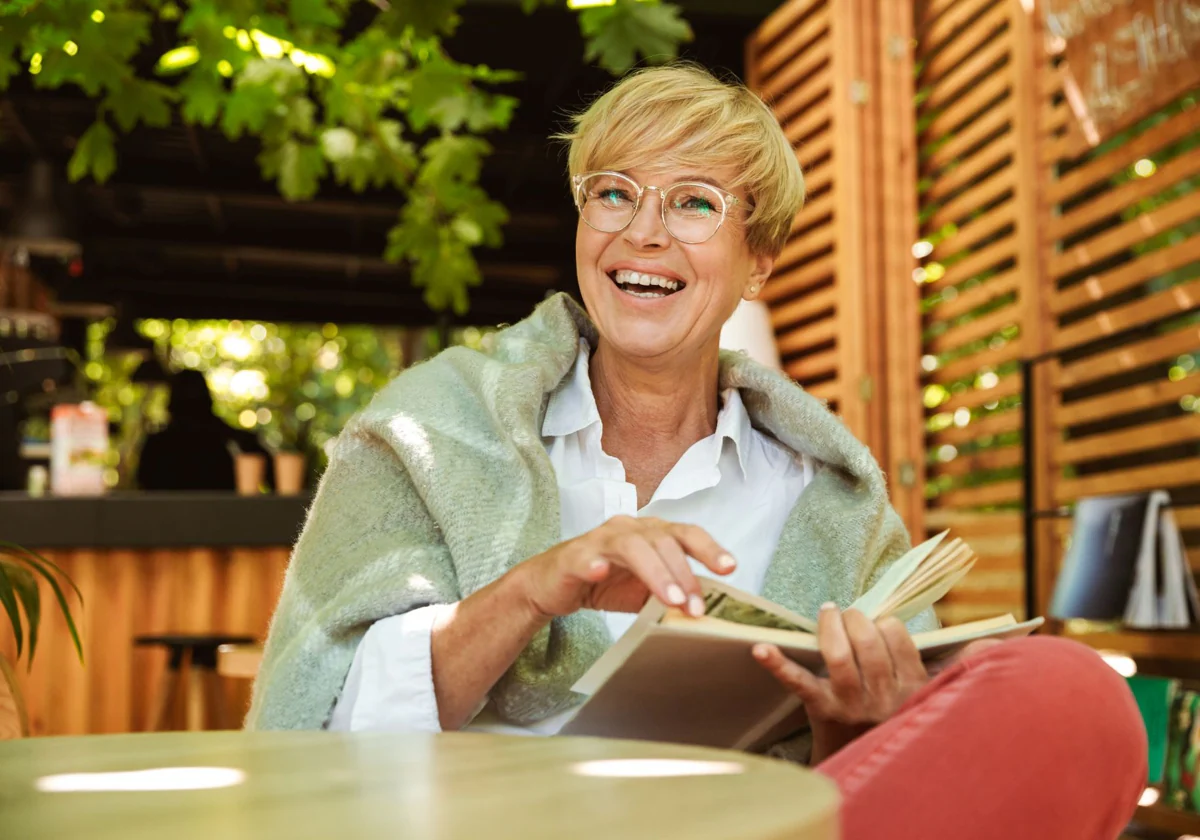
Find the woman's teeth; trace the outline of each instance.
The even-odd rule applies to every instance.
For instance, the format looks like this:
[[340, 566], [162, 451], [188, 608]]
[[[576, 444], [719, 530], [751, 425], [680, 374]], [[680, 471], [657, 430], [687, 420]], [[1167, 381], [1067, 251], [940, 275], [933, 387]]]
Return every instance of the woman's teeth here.
[[614, 282], [626, 293], [636, 297], [647, 298], [659, 298], [673, 293], [681, 289], [685, 285], [676, 280], [657, 275], [635, 271], [622, 269], [615, 272], [613, 276]]

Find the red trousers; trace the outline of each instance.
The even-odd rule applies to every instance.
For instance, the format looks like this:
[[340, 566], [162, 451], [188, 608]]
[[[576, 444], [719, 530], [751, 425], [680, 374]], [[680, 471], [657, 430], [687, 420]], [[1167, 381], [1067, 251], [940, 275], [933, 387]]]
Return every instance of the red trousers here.
[[1132, 815], [1147, 778], [1147, 736], [1127, 684], [1091, 650], [1076, 643], [1052, 637], [1035, 637], [1003, 643], [947, 668], [910, 699], [894, 717], [855, 740], [816, 768], [836, 782], [843, 796], [842, 840], [1114, 840]]

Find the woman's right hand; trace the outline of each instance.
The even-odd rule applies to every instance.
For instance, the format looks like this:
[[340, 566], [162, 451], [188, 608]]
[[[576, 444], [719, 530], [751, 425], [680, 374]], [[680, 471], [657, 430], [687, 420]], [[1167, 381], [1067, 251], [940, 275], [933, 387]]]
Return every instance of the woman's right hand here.
[[736, 567], [733, 557], [700, 527], [649, 518], [615, 516], [597, 528], [519, 564], [512, 572], [521, 580], [520, 591], [535, 614], [547, 620], [583, 609], [637, 613], [652, 595], [695, 616], [703, 615], [705, 609], [701, 588], [687, 561], [689, 555], [717, 574], [726, 575]]

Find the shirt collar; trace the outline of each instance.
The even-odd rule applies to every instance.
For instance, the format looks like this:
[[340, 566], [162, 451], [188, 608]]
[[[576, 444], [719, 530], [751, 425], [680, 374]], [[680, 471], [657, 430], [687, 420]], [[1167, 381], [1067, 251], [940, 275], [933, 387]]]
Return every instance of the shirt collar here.
[[[601, 421], [591, 386], [589, 373], [590, 347], [586, 339], [581, 337], [575, 363], [549, 397], [541, 431], [543, 437], [562, 437], [579, 432]], [[717, 466], [726, 437], [733, 442], [743, 479], [747, 473], [748, 450], [751, 444], [751, 420], [737, 389], [729, 388], [722, 393], [723, 403], [718, 416], [715, 433], [710, 439], [713, 443], [711, 459], [713, 467]]]
[[574, 364], [549, 397], [542, 425], [542, 437], [563, 437], [578, 432], [601, 420], [591, 388], [589, 370], [590, 348], [587, 339], [580, 337], [577, 356]]

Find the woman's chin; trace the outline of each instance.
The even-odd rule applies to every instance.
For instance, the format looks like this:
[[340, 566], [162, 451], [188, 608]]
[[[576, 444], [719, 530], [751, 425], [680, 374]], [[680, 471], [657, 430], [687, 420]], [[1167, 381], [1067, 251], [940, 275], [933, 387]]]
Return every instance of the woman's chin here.
[[673, 335], [660, 329], [648, 328], [644, 325], [631, 323], [624, 321], [608, 328], [600, 327], [604, 339], [619, 355], [631, 359], [652, 360], [670, 356], [680, 348], [681, 342]]

